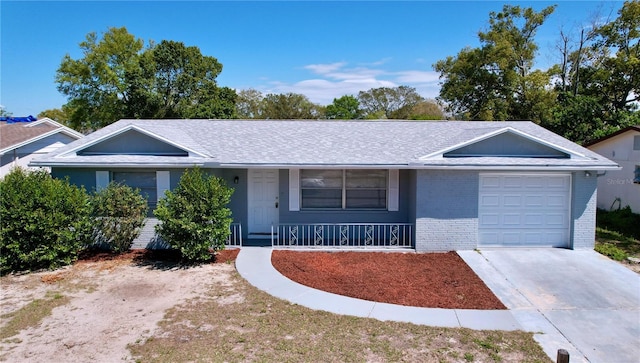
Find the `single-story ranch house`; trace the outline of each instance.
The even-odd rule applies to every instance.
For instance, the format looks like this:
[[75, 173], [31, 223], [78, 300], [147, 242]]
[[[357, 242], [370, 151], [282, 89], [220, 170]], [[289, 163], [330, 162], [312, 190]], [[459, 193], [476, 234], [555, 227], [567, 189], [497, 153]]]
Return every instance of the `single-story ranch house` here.
[[620, 168], [616, 163], [530, 122], [399, 121], [149, 120], [121, 120], [32, 162], [34, 166], [50, 166], [54, 177], [69, 177], [71, 182], [91, 190], [103, 187], [113, 179], [141, 189], [152, 208], [165, 191], [175, 187], [185, 169], [197, 166], [223, 179], [235, 190], [230, 205], [234, 220], [234, 233], [249, 241], [260, 241], [277, 246], [372, 247], [406, 247], [421, 251], [467, 250], [485, 246], [590, 248], [594, 247], [597, 173]]

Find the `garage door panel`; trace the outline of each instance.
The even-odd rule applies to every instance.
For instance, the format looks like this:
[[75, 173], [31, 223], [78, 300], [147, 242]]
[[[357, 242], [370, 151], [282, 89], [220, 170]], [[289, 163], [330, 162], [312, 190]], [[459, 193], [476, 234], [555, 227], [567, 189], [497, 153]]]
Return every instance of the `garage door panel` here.
[[519, 227], [521, 224], [521, 216], [522, 215], [513, 213], [511, 214], [504, 214], [502, 220], [503, 225], [507, 228], [514, 227]]
[[547, 214], [545, 217], [545, 226], [548, 227], [556, 227], [561, 228], [566, 225], [566, 219], [564, 214]]
[[539, 189], [544, 187], [545, 185], [545, 178], [541, 177], [528, 177], [523, 180], [524, 181], [523, 186], [525, 188], [532, 188]]
[[496, 194], [485, 194], [480, 197], [480, 205], [484, 207], [490, 208], [491, 207], [499, 207], [500, 205], [500, 196]]
[[524, 225], [525, 225], [530, 228], [539, 228], [543, 226], [544, 224], [544, 215], [542, 214], [537, 214], [529, 213], [525, 215], [524, 221]]
[[510, 208], [518, 208], [522, 206], [522, 196], [520, 195], [505, 195], [502, 200], [503, 204], [501, 204], [505, 207]]
[[480, 217], [480, 222], [481, 224], [489, 227], [490, 226], [499, 226], [500, 224], [500, 215], [497, 213], [487, 213]]
[[543, 196], [539, 195], [525, 195], [524, 198], [525, 201], [524, 206], [528, 208], [542, 207], [545, 205], [544, 198]]
[[486, 190], [493, 188], [497, 189], [501, 187], [501, 178], [497, 176], [494, 177], [488, 176], [481, 180], [481, 185], [480, 183], [481, 188], [488, 189]]
[[479, 246], [544, 246], [567, 247], [569, 238], [570, 174], [556, 175], [546, 175], [480, 174], [479, 193]]
[[551, 176], [547, 178], [547, 182], [546, 187], [552, 189], [558, 189], [568, 191], [569, 189], [569, 178], [560, 176], [556, 177]]
[[566, 195], [548, 195], [546, 199], [546, 205], [550, 207], [566, 207], [568, 204], [568, 199]]
[[524, 240], [524, 245], [540, 245], [544, 243], [544, 237], [542, 233], [536, 232], [525, 232], [524, 234], [523, 232]]
[[503, 178], [503, 187], [505, 188], [520, 189], [522, 188], [523, 178], [520, 176], [508, 176]]

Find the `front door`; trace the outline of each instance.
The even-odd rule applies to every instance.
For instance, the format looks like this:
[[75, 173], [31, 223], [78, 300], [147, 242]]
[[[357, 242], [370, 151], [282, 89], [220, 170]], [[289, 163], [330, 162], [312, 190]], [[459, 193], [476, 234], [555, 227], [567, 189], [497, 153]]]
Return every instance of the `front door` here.
[[248, 208], [249, 212], [248, 219], [248, 231], [250, 237], [265, 237], [270, 235], [272, 226], [277, 228], [278, 220], [279, 195], [278, 170], [266, 169], [248, 169]]

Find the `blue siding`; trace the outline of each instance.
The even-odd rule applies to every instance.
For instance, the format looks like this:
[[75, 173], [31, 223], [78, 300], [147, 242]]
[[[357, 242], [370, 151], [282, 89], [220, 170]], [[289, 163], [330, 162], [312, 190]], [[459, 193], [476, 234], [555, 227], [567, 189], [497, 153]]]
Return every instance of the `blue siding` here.
[[527, 156], [534, 155], [564, 158], [569, 156], [565, 153], [518, 135], [508, 132], [497, 135], [488, 139], [477, 142], [452, 151], [445, 154], [445, 156], [468, 155], [523, 155]]
[[417, 173], [415, 242], [417, 251], [443, 251], [475, 249], [477, 245], [479, 172], [475, 171], [419, 170]]
[[143, 134], [137, 131], [131, 130], [91, 146], [79, 152], [79, 155], [91, 153], [101, 154], [108, 153], [112, 154], [116, 153], [121, 154], [125, 154], [146, 153], [158, 155], [175, 155], [188, 156], [187, 152], [183, 150], [159, 140]]
[[56, 178], [61, 179], [68, 177], [71, 184], [84, 187], [88, 192], [94, 192], [96, 185], [96, 169], [65, 168], [52, 167], [51, 173], [52, 177]]

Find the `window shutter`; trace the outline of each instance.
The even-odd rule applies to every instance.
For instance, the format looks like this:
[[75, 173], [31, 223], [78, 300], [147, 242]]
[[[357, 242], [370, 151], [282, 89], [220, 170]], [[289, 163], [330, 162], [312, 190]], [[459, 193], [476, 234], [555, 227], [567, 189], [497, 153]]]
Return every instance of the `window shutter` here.
[[109, 171], [96, 171], [96, 191], [99, 191], [107, 187], [110, 181], [110, 176]]
[[170, 189], [170, 172], [168, 171], [156, 171], [157, 198], [159, 200], [165, 196], [165, 192]]
[[399, 211], [399, 169], [389, 169], [388, 204], [388, 211]]
[[299, 180], [300, 170], [298, 169], [289, 169], [289, 211], [300, 211], [300, 178]]

